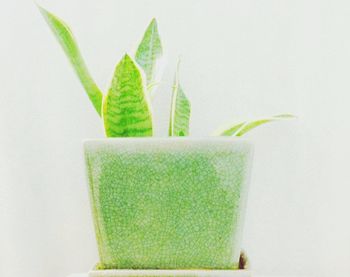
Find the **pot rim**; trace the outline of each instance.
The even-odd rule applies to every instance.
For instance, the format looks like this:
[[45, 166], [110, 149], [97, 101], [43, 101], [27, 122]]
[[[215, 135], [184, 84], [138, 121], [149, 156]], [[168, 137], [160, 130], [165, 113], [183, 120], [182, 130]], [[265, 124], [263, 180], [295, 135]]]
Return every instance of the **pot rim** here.
[[84, 145], [90, 143], [106, 142], [110, 143], [115, 142], [156, 142], [156, 141], [161, 142], [225, 142], [242, 143], [252, 145], [253, 143], [247, 139], [243, 139], [239, 137], [220, 136], [216, 137], [209, 137], [211, 136], [203, 137], [188, 136], [186, 137], [127, 137], [105, 138], [93, 138], [95, 139], [89, 138], [83, 139], [82, 141]]

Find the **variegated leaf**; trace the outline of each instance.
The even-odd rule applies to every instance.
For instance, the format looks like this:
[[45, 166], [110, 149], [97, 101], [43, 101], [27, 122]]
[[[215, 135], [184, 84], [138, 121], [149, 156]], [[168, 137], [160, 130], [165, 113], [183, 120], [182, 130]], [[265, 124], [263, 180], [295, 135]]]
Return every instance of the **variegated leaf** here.
[[155, 19], [153, 19], [147, 28], [145, 32], [141, 42], [138, 47], [135, 57], [136, 62], [139, 64], [144, 71], [146, 75], [147, 81], [147, 87], [151, 90], [154, 86], [159, 80], [157, 80], [157, 75], [159, 68], [159, 63], [162, 56], [163, 52], [162, 46], [158, 30], [157, 23]]
[[45, 19], [64, 51], [70, 61], [72, 65], [91, 101], [99, 115], [101, 115], [102, 101], [103, 95], [102, 93], [91, 76], [89, 72], [81, 54], [78, 46], [70, 29], [67, 24], [57, 17], [51, 13], [41, 7], [39, 7], [40, 10]]
[[243, 135], [261, 125], [275, 121], [294, 118], [296, 116], [294, 116], [290, 114], [283, 114], [279, 115], [273, 116], [269, 118], [266, 118], [250, 121], [241, 122], [232, 126], [224, 131], [220, 132], [221, 137], [222, 136], [236, 136], [238, 137]]
[[179, 82], [179, 69], [177, 69], [173, 89], [170, 120], [169, 129], [169, 136], [189, 136], [189, 125], [190, 121], [191, 107], [190, 103], [183, 90]]
[[103, 102], [103, 120], [107, 137], [135, 137], [152, 136], [153, 132], [152, 120], [152, 116], [149, 105], [141, 72], [140, 71], [136, 64], [129, 55], [125, 55], [116, 67], [111, 86]]

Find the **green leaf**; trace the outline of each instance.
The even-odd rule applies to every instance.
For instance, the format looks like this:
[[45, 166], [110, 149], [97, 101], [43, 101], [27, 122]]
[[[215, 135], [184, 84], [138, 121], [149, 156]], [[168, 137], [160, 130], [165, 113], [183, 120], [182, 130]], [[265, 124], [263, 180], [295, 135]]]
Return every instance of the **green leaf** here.
[[153, 19], [149, 25], [145, 32], [142, 40], [138, 47], [135, 57], [136, 62], [139, 64], [144, 71], [146, 75], [147, 81], [147, 86], [150, 88], [154, 87], [154, 84], [158, 82], [157, 77], [157, 70], [159, 70], [159, 63], [162, 56], [163, 52], [162, 46], [158, 30], [157, 23], [156, 19]]
[[191, 106], [189, 101], [184, 92], [179, 82], [179, 65], [178, 65], [173, 88], [172, 100], [171, 109], [169, 129], [169, 136], [189, 136], [189, 126], [191, 110]]
[[152, 116], [149, 105], [140, 69], [137, 66], [130, 56], [126, 54], [118, 64], [115, 70], [111, 86], [103, 102], [103, 118], [105, 130], [107, 137], [137, 137], [152, 136], [153, 132], [152, 125]]
[[237, 132], [245, 123], [246, 122], [242, 122], [242, 123], [237, 124], [233, 126], [219, 134], [221, 136], [231, 136]]
[[39, 6], [38, 7], [52, 31], [65, 52], [82, 84], [97, 112], [101, 115], [102, 102], [103, 94], [97, 86], [90, 74], [82, 57], [78, 46], [70, 29], [67, 24], [57, 17], [51, 13]]
[[243, 135], [261, 125], [275, 121], [286, 119], [289, 119], [294, 118], [296, 117], [290, 114], [279, 114], [281, 115], [276, 115], [269, 118], [266, 118], [250, 121], [241, 122], [232, 126], [224, 131], [220, 132], [221, 137], [222, 136], [236, 136], [238, 137]]

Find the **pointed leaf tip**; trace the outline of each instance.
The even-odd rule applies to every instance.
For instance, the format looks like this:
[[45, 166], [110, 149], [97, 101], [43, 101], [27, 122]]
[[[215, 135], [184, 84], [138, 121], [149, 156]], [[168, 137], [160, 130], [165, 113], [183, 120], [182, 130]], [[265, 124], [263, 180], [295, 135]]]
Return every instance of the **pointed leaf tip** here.
[[153, 25], [157, 25], [157, 21], [155, 17], [153, 18], [152, 19], [150, 23], [150, 25], [155, 24]]
[[276, 115], [272, 117], [279, 118], [288, 118], [293, 119], [291, 118], [296, 118], [298, 117], [292, 114], [279, 114], [281, 115]]
[[134, 64], [136, 67], [136, 64], [133, 58], [127, 53], [125, 53], [123, 57], [123, 60], [127, 61]]
[[43, 13], [48, 12], [46, 10], [35, 1], [34, 2], [34, 3], [41, 13]]

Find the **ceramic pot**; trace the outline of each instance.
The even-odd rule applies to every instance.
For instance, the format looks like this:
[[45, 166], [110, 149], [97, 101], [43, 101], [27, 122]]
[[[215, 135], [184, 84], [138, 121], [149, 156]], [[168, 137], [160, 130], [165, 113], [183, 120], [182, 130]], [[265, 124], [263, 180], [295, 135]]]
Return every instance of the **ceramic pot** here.
[[250, 270], [127, 270], [98, 270], [90, 271], [87, 277], [252, 277]]
[[100, 258], [99, 269], [237, 269], [241, 247], [241, 240], [252, 156], [252, 145], [245, 141], [233, 138], [117, 138], [85, 141], [84, 148], [89, 184], [90, 198]]

